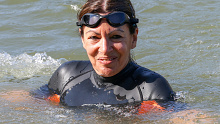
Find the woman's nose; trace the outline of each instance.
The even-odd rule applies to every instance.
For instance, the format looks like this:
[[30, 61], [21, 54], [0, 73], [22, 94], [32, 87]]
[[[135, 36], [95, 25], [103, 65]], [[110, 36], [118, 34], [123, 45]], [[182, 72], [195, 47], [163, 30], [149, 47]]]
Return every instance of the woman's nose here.
[[113, 45], [109, 38], [105, 37], [102, 37], [100, 44], [101, 42], [100, 46], [99, 51], [100, 52], [104, 54], [107, 54], [113, 50]]

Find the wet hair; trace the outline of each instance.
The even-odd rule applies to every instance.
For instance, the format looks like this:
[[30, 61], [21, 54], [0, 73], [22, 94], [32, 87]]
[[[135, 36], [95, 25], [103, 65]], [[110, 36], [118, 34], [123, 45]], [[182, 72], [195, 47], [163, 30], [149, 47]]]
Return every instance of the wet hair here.
[[[135, 15], [135, 9], [134, 11], [133, 6], [130, 0], [87, 0], [87, 2], [82, 6], [80, 11], [79, 11], [77, 15], [78, 17], [78, 21], [80, 21], [83, 15], [85, 15], [87, 13], [110, 13], [116, 11], [121, 11], [125, 13], [131, 18], [136, 18]], [[133, 34], [134, 33], [137, 26], [136, 24], [129, 24], [129, 29], [131, 34]], [[83, 35], [83, 30], [81, 30], [81, 35]]]

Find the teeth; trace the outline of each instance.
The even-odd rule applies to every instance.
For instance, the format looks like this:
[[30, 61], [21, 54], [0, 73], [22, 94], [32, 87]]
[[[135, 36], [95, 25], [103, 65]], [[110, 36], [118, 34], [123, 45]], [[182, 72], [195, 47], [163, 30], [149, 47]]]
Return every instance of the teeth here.
[[114, 59], [112, 59], [104, 59], [101, 61], [110, 61]]

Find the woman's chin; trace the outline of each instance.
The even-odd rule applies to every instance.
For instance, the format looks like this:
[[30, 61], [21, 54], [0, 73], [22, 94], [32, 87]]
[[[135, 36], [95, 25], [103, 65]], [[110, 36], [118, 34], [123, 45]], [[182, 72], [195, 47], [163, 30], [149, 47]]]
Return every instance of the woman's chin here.
[[102, 69], [98, 71], [96, 69], [96, 73], [101, 76], [104, 77], [111, 77], [117, 74], [119, 72], [115, 72], [117, 71], [110, 68], [104, 68], [106, 69]]

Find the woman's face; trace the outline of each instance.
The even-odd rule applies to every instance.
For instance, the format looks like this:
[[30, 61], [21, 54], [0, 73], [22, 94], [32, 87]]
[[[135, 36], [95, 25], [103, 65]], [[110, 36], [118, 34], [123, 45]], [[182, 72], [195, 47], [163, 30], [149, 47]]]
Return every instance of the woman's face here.
[[107, 23], [106, 19], [102, 19], [102, 20], [99, 26], [95, 28], [90, 28], [85, 26], [84, 25], [82, 29], [83, 31], [83, 35], [81, 36], [82, 40], [83, 46], [86, 50], [89, 58], [96, 73], [104, 77], [110, 77], [115, 75], [121, 71], [128, 64], [130, 55], [130, 50], [136, 47], [136, 46], [138, 30], [137, 28], [134, 34], [130, 34], [128, 23], [122, 26], [116, 28], [111, 26]]

